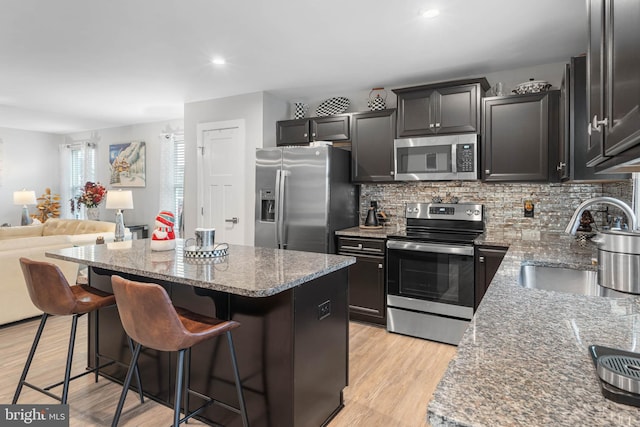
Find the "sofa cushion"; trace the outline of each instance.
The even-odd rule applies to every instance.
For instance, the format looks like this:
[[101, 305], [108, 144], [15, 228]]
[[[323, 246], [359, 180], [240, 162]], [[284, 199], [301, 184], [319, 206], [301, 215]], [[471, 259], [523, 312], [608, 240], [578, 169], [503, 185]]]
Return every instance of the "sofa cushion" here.
[[44, 225], [42, 224], [38, 224], [36, 225], [21, 226], [11, 227], [0, 227], [0, 240], [28, 237], [42, 236]]
[[72, 246], [69, 236], [63, 235], [58, 236], [44, 236], [28, 237], [17, 239], [8, 239], [0, 241], [0, 253], [3, 251], [8, 251], [7, 254], [1, 254], [9, 256], [12, 251], [28, 248], [45, 248], [51, 246], [65, 245], [68, 247]]
[[56, 235], [65, 235], [84, 234], [104, 232], [115, 232], [115, 223], [101, 221], [83, 220], [67, 219], [53, 218], [48, 220], [44, 223], [43, 236]]

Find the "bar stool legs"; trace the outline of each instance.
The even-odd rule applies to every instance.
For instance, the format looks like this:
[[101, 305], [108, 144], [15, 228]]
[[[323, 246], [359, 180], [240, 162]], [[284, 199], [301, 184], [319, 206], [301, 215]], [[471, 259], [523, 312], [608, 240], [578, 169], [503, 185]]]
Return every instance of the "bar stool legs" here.
[[242, 418], [243, 424], [244, 427], [248, 427], [249, 425], [243, 392], [242, 386], [241, 385], [239, 372], [237, 362], [236, 355], [231, 333], [232, 332], [228, 331], [226, 333], [231, 355], [235, 380], [236, 387], [240, 409], [240, 414]]
[[[72, 377], [71, 373], [77, 328], [78, 318], [84, 314], [73, 314], [65, 370], [64, 380], [42, 388], [25, 381], [42, 335], [45, 325], [50, 315], [46, 313], [43, 313], [41, 320], [14, 395], [11, 403], [16, 405], [24, 385], [31, 388], [65, 404], [68, 400], [69, 383], [73, 380], [88, 374], [94, 373], [96, 383], [99, 374], [99, 370], [114, 363], [119, 363], [109, 358], [109, 362], [102, 365], [99, 364], [100, 358], [106, 357], [99, 354], [97, 342], [97, 339], [94, 340], [94, 368]], [[144, 403], [143, 392], [138, 368], [136, 366], [134, 370], [138, 387], [141, 403]], [[48, 391], [60, 385], [64, 386], [60, 397]], [[133, 345], [131, 339], [127, 336], [129, 348], [133, 351]], [[98, 327], [96, 322], [96, 336]]]
[[[40, 323], [35, 337], [33, 342], [26, 362], [11, 404], [16, 404], [19, 397], [21, 393], [23, 386], [26, 382], [26, 377], [32, 362], [46, 322], [49, 315], [45, 313], [42, 315]], [[50, 393], [44, 393], [48, 395]]]
[[[238, 400], [240, 408], [236, 408], [189, 389], [189, 365], [187, 365], [187, 378], [185, 379], [185, 353], [189, 353], [186, 363], [189, 364], [190, 355], [190, 348], [178, 350], [174, 397], [174, 415], [173, 426], [176, 427], [180, 424], [187, 421], [205, 408], [214, 403], [217, 403], [227, 409], [237, 413], [241, 416], [244, 427], [249, 427], [249, 422], [238, 367], [235, 350], [231, 333], [231, 331], [226, 332], [227, 340], [229, 345]], [[123, 385], [123, 389], [121, 394], [111, 426], [117, 427], [126, 398], [127, 393], [132, 379], [133, 373], [137, 368], [137, 364], [141, 348], [141, 344], [137, 343], [133, 352], [133, 357]], [[189, 413], [188, 401], [188, 394], [194, 394], [203, 399], [207, 400], [207, 402], [194, 411]], [[184, 406], [185, 417], [180, 419], [183, 396], [185, 401]], [[187, 384], [185, 388], [183, 382]]]

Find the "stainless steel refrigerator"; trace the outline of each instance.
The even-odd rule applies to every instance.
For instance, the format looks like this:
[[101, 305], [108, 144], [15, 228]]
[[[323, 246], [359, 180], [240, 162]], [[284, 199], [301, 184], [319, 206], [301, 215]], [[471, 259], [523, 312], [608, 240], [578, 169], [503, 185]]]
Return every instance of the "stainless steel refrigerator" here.
[[350, 183], [350, 155], [348, 151], [330, 146], [310, 147], [284, 147], [260, 149], [256, 150], [256, 195], [255, 246], [305, 251], [325, 253], [335, 253], [335, 242], [334, 231], [358, 225], [358, 202], [359, 196], [358, 187]]

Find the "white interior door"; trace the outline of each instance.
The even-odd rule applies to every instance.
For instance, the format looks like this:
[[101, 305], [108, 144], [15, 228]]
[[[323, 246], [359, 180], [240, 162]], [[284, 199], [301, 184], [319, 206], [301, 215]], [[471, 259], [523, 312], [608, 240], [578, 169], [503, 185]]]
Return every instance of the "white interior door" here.
[[200, 214], [198, 222], [198, 227], [214, 227], [216, 230], [215, 243], [246, 244], [246, 230], [245, 223], [254, 219], [246, 214], [245, 149], [244, 120], [208, 123], [198, 125], [199, 173], [199, 196]]

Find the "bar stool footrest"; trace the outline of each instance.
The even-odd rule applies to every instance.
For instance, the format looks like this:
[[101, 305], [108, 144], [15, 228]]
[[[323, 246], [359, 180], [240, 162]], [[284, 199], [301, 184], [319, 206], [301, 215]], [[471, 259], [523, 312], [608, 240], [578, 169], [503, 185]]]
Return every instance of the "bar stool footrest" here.
[[[71, 381], [84, 376], [95, 372], [101, 369], [111, 365], [116, 364], [127, 366], [127, 365], [121, 363], [114, 360], [112, 360], [109, 362], [94, 368], [88, 368], [85, 372], [81, 373], [69, 378], [69, 381]], [[48, 386], [43, 389], [45, 390], [49, 390], [58, 386], [64, 384], [64, 380], [57, 383]]]

